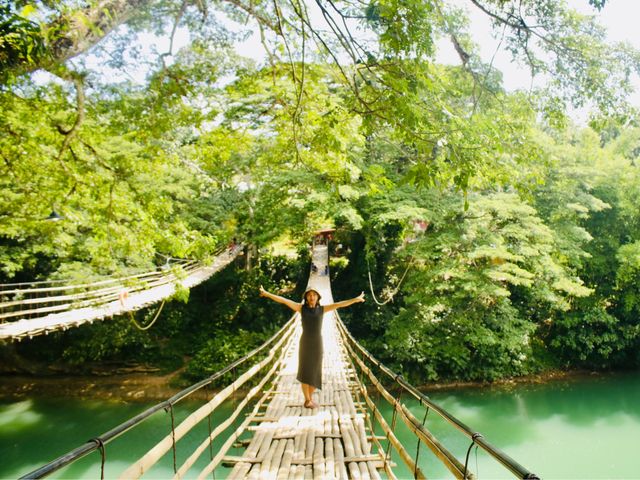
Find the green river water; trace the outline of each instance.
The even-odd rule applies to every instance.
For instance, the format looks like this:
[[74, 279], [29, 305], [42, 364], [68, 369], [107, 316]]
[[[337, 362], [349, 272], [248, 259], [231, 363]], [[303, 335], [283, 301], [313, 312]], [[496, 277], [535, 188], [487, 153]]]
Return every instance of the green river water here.
[[[591, 377], [538, 384], [519, 384], [508, 387], [474, 388], [433, 392], [430, 397], [470, 427], [531, 471], [546, 479], [623, 479], [640, 478], [640, 454], [637, 446], [640, 439], [640, 373]], [[150, 404], [133, 404], [88, 400], [46, 398], [34, 398], [20, 401], [0, 400], [0, 478], [17, 478], [113, 427], [147, 408]], [[160, 439], [170, 432], [170, 415], [161, 410], [142, 425], [131, 430], [106, 446], [105, 478], [116, 478], [130, 462], [138, 458]], [[426, 425], [463, 463], [470, 441], [431, 412], [427, 416]], [[515, 478], [482, 451], [473, 449], [470, 456], [469, 469], [482, 479]], [[100, 454], [94, 452], [72, 465], [54, 474], [51, 478], [100, 478]], [[179, 465], [207, 434], [208, 424], [204, 422], [193, 434], [178, 442], [177, 459]], [[428, 478], [452, 478], [438, 462], [423, 445], [420, 451], [420, 465]], [[144, 478], [171, 478], [173, 473], [173, 458], [171, 452]], [[412, 455], [417, 451], [415, 439], [398, 421], [397, 434]], [[202, 403], [187, 402], [177, 405], [175, 412], [176, 424]], [[224, 405], [212, 418], [213, 426], [229, 415], [232, 405]], [[423, 419], [425, 409], [406, 397], [405, 401], [418, 418]], [[398, 478], [407, 478], [411, 475], [400, 467], [401, 461], [394, 457], [399, 468]], [[229, 470], [219, 466], [215, 478], [223, 478]], [[208, 451], [196, 466], [203, 468], [208, 460]], [[384, 412], [389, 420], [393, 413], [387, 408]], [[229, 454], [240, 454], [237, 449]]]

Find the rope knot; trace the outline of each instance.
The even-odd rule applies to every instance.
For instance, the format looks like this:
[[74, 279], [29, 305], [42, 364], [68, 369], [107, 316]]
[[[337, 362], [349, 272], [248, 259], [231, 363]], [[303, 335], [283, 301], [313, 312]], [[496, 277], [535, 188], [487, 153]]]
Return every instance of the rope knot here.
[[474, 442], [478, 439], [481, 438], [483, 438], [483, 435], [480, 433], [477, 432], [472, 435], [472, 439]]
[[104, 450], [104, 443], [102, 439], [98, 437], [94, 437], [89, 440], [90, 442], [94, 442], [97, 446], [99, 449]]

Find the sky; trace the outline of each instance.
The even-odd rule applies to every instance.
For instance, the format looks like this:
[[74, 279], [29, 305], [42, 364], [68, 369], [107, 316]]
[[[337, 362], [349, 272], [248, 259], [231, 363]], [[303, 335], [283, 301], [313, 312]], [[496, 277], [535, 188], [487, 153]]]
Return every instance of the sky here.
[[[493, 65], [503, 73], [503, 83], [506, 90], [511, 91], [518, 89], [529, 89], [531, 85], [531, 78], [527, 68], [513, 63], [508, 52], [498, 50], [496, 55], [498, 40], [493, 38], [489, 18], [468, 0], [448, 0], [467, 10], [471, 21], [471, 35], [480, 47], [482, 59], [488, 63], [495, 54]], [[589, 4], [588, 0], [566, 0], [568, 6], [583, 14], [596, 16], [601, 24], [607, 29], [608, 39], [612, 42], [627, 41], [636, 48], [640, 50], [640, 38], [638, 22], [640, 18], [640, 0], [607, 0], [605, 7], [600, 12]], [[253, 58], [258, 61], [264, 61], [265, 55], [263, 48], [255, 35], [236, 47], [241, 55]], [[445, 64], [459, 64], [460, 60], [448, 38], [438, 42], [436, 61]], [[640, 79], [636, 74], [634, 78], [635, 92], [629, 99], [630, 103], [640, 108]], [[587, 111], [574, 111], [574, 119], [580, 123], [586, 122]], [[538, 83], [545, 81], [541, 77]]]
[[[638, 22], [640, 18], [640, 0], [608, 0], [605, 6], [601, 12], [589, 5], [588, 0], [568, 0], [567, 4], [579, 13], [596, 16], [601, 24], [607, 29], [607, 37], [612, 42], [626, 41], [640, 51], [640, 38]], [[468, 11], [471, 21], [471, 34], [480, 47], [482, 59], [489, 62], [496, 51], [498, 41], [492, 37], [489, 18], [481, 12], [468, 0], [452, 0], [457, 4]], [[528, 89], [531, 82], [527, 69], [511, 62], [510, 53], [503, 51], [498, 51], [493, 62], [494, 66], [502, 72], [504, 87], [509, 91], [517, 89]], [[441, 41], [439, 45], [437, 60], [442, 63], [459, 63], [458, 57], [449, 41]], [[640, 79], [636, 76], [634, 80], [636, 93], [629, 99], [633, 105], [640, 107]]]
[[[493, 65], [503, 73], [503, 85], [509, 91], [520, 89], [530, 89], [531, 79], [527, 68], [513, 63], [508, 52], [497, 49], [499, 41], [492, 36], [489, 18], [468, 0], [448, 0], [467, 10], [471, 21], [471, 35], [479, 46], [482, 58], [487, 63], [494, 57]], [[609, 40], [613, 42], [627, 41], [640, 51], [640, 38], [637, 18], [640, 18], [640, 0], [607, 0], [606, 5], [601, 12], [590, 6], [588, 0], [567, 0], [567, 5], [583, 14], [595, 15], [607, 30]], [[264, 62], [267, 56], [256, 32], [245, 41], [235, 46], [240, 55], [254, 59], [258, 62]], [[159, 37], [150, 34], [142, 36], [141, 40], [150, 59], [158, 55], [153, 53], [152, 46], [159, 52], [167, 52], [169, 43], [169, 36]], [[459, 64], [460, 60], [448, 38], [438, 42], [436, 61], [446, 64]], [[187, 29], [178, 29], [174, 42], [174, 53], [190, 42]], [[640, 107], [640, 79], [636, 76], [634, 80], [635, 92], [629, 99], [631, 104]], [[143, 67], [138, 71], [128, 71], [131, 77], [143, 83], [147, 72], [147, 67]], [[100, 70], [100, 59], [85, 58], [90, 67]], [[586, 117], [586, 112], [576, 112], [577, 115]], [[545, 81], [541, 77], [537, 83]], [[166, 61], [171, 62], [171, 56]]]

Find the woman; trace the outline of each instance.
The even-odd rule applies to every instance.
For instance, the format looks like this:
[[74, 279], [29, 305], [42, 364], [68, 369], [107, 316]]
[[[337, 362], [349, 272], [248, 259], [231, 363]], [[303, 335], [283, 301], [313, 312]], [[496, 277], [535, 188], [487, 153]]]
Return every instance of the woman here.
[[324, 306], [319, 303], [321, 297], [318, 291], [311, 287], [307, 288], [303, 296], [303, 301], [298, 303], [283, 297], [269, 293], [261, 285], [260, 290], [260, 296], [266, 297], [287, 306], [292, 310], [301, 314], [302, 330], [302, 335], [300, 339], [299, 358], [297, 380], [301, 382], [302, 390], [304, 397], [304, 408], [317, 408], [318, 406], [312, 399], [312, 395], [316, 388], [321, 388], [322, 358], [323, 351], [321, 331], [323, 315], [328, 312], [360, 302], [364, 302], [364, 291], [358, 297]]

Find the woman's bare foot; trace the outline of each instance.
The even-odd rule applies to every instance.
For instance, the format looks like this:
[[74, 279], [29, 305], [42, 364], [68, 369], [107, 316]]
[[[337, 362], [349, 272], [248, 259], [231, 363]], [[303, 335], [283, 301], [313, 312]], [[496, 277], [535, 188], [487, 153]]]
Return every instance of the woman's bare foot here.
[[313, 408], [313, 402], [311, 401], [305, 401], [304, 403], [304, 407], [307, 408]]

